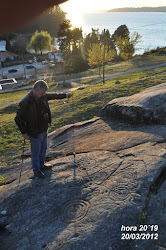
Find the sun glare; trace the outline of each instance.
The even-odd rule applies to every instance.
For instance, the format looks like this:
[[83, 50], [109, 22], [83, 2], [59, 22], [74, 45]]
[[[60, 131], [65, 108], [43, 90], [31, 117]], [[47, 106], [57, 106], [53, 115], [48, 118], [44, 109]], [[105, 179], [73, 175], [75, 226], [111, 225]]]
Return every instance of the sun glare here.
[[89, 7], [85, 7], [87, 6], [81, 1], [70, 0], [72, 1], [67, 1], [67, 2], [61, 5], [62, 9], [66, 12], [66, 18], [70, 20], [72, 25], [74, 26], [72, 27], [82, 27], [84, 23], [82, 17], [82, 15], [81, 14], [85, 12], [89, 12]]
[[70, 0], [66, 2], [62, 4], [61, 3], [61, 8], [67, 13], [66, 17], [71, 20], [72, 25], [75, 26], [79, 27], [83, 26], [84, 22], [82, 18], [82, 14], [85, 13], [89, 13], [101, 11], [110, 9], [116, 7], [117, 5], [117, 3], [115, 7], [114, 3], [110, 3], [110, 1], [108, 0], [103, 0], [103, 5], [99, 2], [95, 0], [83, 0], [85, 1], [79, 0]]
[[118, 8], [123, 6], [123, 2], [122, 0], [118, 0], [115, 2], [110, 2], [110, 0], [102, 0], [102, 3], [101, 1], [91, 0], [83, 0], [85, 1], [79, 0], [70, 0], [62, 4], [61, 5], [62, 9], [68, 13], [70, 12], [71, 13], [77, 12], [78, 14], [82, 13], [86, 13], [99, 11], [102, 10], [106, 10], [106, 11], [113, 8]]
[[73, 10], [72, 14], [71, 12], [67, 13], [66, 17], [70, 20], [73, 27], [73, 28], [76, 27], [82, 27], [84, 23], [83, 24], [83, 20], [80, 12], [79, 14], [78, 12]]

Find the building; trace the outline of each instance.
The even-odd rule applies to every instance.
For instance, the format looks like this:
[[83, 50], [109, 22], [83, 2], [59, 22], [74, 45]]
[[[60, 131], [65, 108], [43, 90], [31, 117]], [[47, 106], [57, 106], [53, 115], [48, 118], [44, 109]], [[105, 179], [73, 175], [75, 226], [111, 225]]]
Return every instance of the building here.
[[0, 43], [0, 51], [6, 51], [6, 41], [5, 40], [1, 40]]
[[49, 52], [48, 54], [48, 57], [52, 60], [54, 60], [56, 62], [63, 62], [63, 54], [61, 52], [57, 51], [53, 52]]
[[5, 58], [11, 58], [9, 59], [14, 60], [15, 58], [16, 56], [17, 58], [17, 54], [11, 52], [5, 51], [0, 51], [0, 61], [3, 62], [7, 59]]

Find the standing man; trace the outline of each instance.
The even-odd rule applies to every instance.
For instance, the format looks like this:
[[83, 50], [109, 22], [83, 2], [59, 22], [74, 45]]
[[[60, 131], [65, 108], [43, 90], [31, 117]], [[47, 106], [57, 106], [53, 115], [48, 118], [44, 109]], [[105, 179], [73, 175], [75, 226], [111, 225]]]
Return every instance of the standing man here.
[[31, 143], [31, 152], [32, 168], [35, 176], [40, 178], [44, 178], [44, 174], [41, 170], [47, 167], [44, 165], [47, 147], [47, 137], [48, 123], [51, 123], [51, 114], [48, 102], [48, 100], [56, 99], [69, 98], [73, 95], [70, 93], [64, 94], [50, 93], [46, 93], [48, 86], [46, 82], [41, 80], [35, 82], [32, 90], [20, 101], [16, 116], [15, 121], [25, 140], [28, 135]]

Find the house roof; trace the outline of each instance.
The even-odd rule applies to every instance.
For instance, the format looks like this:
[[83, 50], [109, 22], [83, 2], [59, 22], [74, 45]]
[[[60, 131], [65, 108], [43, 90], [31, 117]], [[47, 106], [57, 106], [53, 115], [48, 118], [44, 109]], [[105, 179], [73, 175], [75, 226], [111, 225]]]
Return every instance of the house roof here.
[[17, 55], [17, 54], [11, 52], [5, 51], [0, 51], [0, 58], [14, 57], [18, 56]]

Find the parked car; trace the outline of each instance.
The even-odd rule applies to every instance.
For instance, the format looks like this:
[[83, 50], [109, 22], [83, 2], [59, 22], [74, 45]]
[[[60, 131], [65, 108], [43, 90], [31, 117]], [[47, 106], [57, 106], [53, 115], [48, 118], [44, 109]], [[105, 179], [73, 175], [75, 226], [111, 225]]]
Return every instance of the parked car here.
[[49, 64], [49, 61], [45, 60], [43, 61], [42, 62], [43, 66], [45, 64]]
[[15, 73], [19, 71], [16, 69], [11, 69], [7, 71], [9, 72], [7, 73]]
[[17, 82], [15, 78], [10, 78], [6, 79], [1, 79], [0, 82], [0, 90], [7, 89], [7, 88], [11, 88], [17, 85]]
[[50, 64], [55, 64], [55, 62], [54, 61], [50, 61]]
[[55, 68], [55, 64], [49, 64], [49, 67], [50, 69]]
[[24, 68], [28, 69], [34, 69], [36, 68], [32, 65], [29, 65]]

